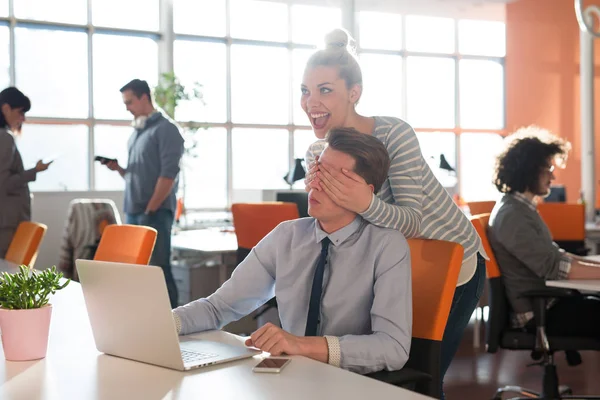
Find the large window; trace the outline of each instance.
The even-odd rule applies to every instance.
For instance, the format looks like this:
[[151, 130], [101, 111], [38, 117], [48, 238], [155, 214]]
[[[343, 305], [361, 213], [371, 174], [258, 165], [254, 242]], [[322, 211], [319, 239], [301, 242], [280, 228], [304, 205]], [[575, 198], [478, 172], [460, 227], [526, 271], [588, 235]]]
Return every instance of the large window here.
[[[352, 28], [363, 73], [363, 93], [357, 108], [363, 115], [385, 115], [403, 118], [415, 128], [425, 158], [440, 181], [469, 200], [491, 196], [489, 181], [491, 152], [504, 128], [504, 72], [505, 36], [502, 22], [461, 20], [362, 9], [359, 1], [354, 11], [343, 0], [164, 0], [60, 0], [27, 0], [0, 0], [0, 88], [15, 84], [33, 100], [19, 145], [29, 167], [39, 159], [56, 158], [53, 166], [32, 185], [32, 190], [123, 190], [123, 178], [92, 161], [94, 154], [118, 159], [124, 167], [127, 162], [127, 141], [132, 132], [130, 115], [124, 107], [119, 89], [133, 78], [146, 79], [152, 87], [158, 83], [160, 73], [172, 70], [187, 89], [201, 85], [203, 98], [181, 101], [174, 117], [183, 128], [188, 150], [181, 166], [180, 187], [188, 209], [224, 209], [236, 192], [289, 188], [284, 178], [296, 158], [304, 158], [308, 146], [316, 140], [300, 102], [300, 86], [307, 59], [323, 41], [325, 33], [343, 24]], [[439, 169], [442, 156], [456, 172]], [[293, 188], [302, 188], [303, 182], [297, 182]], [[356, 10], [354, 22], [348, 17]], [[192, 124], [201, 128], [189, 131]]]
[[[456, 20], [448, 18], [395, 14], [358, 10], [358, 32], [364, 87], [358, 110], [366, 114], [385, 114], [403, 118], [416, 129], [423, 155], [435, 175], [450, 192], [460, 194], [465, 200], [483, 200], [495, 197], [495, 189], [491, 184], [494, 156], [505, 127], [504, 108], [504, 70], [505, 40], [504, 23], [495, 21]], [[454, 170], [443, 169], [441, 165], [449, 166]]]

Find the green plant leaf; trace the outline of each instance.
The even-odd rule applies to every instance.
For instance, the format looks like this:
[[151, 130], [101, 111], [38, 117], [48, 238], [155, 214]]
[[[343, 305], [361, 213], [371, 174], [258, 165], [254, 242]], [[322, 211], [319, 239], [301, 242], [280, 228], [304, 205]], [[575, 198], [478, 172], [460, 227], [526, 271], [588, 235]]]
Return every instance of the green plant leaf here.
[[61, 283], [63, 276], [62, 272], [58, 272], [55, 266], [42, 271], [34, 270], [22, 264], [19, 268], [19, 272], [12, 274], [5, 272], [0, 275], [0, 307], [7, 309], [29, 309], [42, 307], [48, 303], [50, 294], [54, 294], [56, 291], [61, 290], [69, 284], [70, 278]]

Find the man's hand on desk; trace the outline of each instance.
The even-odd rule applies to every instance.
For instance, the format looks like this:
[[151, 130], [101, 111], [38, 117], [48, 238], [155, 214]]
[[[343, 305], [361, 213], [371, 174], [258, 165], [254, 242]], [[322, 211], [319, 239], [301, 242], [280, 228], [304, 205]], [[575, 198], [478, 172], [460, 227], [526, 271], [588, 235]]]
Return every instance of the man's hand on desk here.
[[326, 339], [323, 337], [301, 337], [293, 335], [276, 326], [271, 323], [267, 323], [252, 334], [250, 338], [244, 343], [248, 346], [252, 346], [269, 353], [273, 356], [278, 356], [283, 354], [292, 355], [302, 355], [326, 363], [328, 362], [328, 348]]

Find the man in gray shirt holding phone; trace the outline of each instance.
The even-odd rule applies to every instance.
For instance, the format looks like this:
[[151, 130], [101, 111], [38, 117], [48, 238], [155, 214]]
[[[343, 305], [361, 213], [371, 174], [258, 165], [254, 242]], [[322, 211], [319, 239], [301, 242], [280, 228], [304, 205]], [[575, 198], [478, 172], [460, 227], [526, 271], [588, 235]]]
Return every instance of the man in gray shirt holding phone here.
[[100, 162], [106, 165], [110, 169], [118, 172], [125, 180], [125, 203], [126, 223], [151, 227], [157, 230], [157, 238], [150, 263], [161, 267], [164, 272], [171, 305], [175, 308], [178, 304], [178, 293], [172, 274], [170, 262], [171, 250], [171, 233], [176, 207], [176, 196], [181, 159], [184, 149], [184, 141], [177, 126], [153, 107], [149, 85], [145, 81], [134, 79], [120, 89], [127, 109], [134, 117], [134, 132], [129, 139], [128, 148], [129, 159], [127, 167], [123, 168], [114, 160], [100, 158]]
[[[236, 268], [231, 278], [211, 296], [194, 301], [173, 311], [176, 325], [180, 334], [217, 329], [248, 314], [276, 295], [282, 329], [268, 322], [252, 334], [246, 343], [276, 356], [281, 354], [301, 355], [363, 374], [381, 370], [397, 370], [403, 367], [409, 356], [412, 328], [412, 302], [410, 252], [406, 239], [399, 231], [375, 226], [362, 219], [359, 215], [338, 206], [316, 183], [311, 183], [308, 212], [312, 217], [283, 222], [265, 237]], [[390, 163], [386, 148], [378, 139], [349, 128], [337, 128], [329, 132], [327, 139], [328, 144], [319, 161], [337, 174], [342, 174], [342, 169], [354, 172], [377, 192], [386, 179]]]

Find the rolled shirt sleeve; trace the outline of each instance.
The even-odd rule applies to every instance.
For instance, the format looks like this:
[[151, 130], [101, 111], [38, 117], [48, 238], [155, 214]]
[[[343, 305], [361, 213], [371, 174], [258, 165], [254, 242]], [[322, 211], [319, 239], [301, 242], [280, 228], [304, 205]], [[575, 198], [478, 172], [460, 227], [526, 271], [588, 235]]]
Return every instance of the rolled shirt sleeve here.
[[175, 179], [180, 170], [180, 163], [184, 150], [184, 140], [175, 124], [165, 124], [164, 132], [158, 136], [160, 165], [160, 177]]

